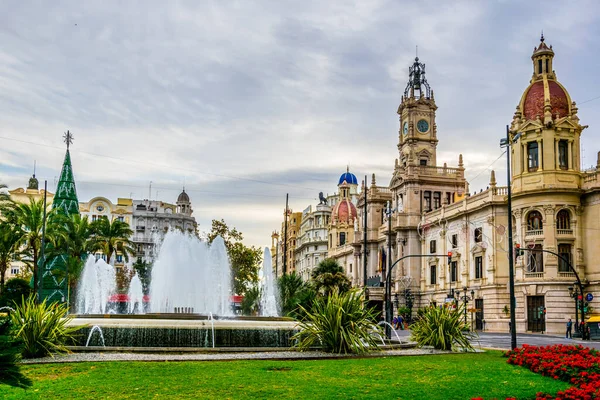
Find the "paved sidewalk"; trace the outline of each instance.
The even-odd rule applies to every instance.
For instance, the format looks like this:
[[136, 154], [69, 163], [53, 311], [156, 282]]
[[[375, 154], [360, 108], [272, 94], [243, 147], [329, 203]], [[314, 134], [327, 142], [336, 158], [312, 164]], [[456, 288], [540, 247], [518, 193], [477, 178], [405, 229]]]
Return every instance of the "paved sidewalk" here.
[[43, 358], [22, 360], [22, 364], [53, 363], [85, 362], [122, 361], [151, 361], [155, 362], [176, 361], [219, 361], [242, 360], [300, 360], [368, 357], [395, 356], [411, 356], [422, 355], [443, 354], [448, 352], [431, 349], [421, 349], [411, 348], [409, 349], [399, 349], [378, 351], [360, 356], [337, 354], [313, 351], [302, 352], [296, 351], [282, 351], [245, 353], [206, 353], [180, 354], [164, 353], [160, 354], [138, 353], [114, 353], [110, 352], [84, 353], [73, 353]]

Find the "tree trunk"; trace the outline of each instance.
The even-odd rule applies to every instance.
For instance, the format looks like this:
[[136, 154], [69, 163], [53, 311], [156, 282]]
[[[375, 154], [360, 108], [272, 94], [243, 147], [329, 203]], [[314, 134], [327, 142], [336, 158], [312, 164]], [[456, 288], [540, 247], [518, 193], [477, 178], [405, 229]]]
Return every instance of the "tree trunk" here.
[[8, 267], [8, 264], [4, 264], [0, 265], [0, 293], [2, 293], [4, 292], [5, 280], [5, 274]]

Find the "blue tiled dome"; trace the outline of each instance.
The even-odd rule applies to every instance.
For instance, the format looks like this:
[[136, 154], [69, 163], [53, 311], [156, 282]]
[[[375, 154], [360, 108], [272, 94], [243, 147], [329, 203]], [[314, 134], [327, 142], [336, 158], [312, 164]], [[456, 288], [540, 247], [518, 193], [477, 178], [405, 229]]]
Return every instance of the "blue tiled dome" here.
[[357, 185], [357, 179], [355, 175], [347, 171], [347, 172], [342, 174], [339, 179], [338, 185], [342, 184], [345, 180], [348, 184], [354, 185]]

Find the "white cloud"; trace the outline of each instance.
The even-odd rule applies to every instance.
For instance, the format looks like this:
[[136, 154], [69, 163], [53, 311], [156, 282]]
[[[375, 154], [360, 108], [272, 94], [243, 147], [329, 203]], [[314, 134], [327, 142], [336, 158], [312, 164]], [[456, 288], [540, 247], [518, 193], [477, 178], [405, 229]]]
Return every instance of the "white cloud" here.
[[[203, 231], [213, 218], [223, 218], [244, 232], [249, 244], [268, 245], [271, 231], [279, 229], [285, 194], [290, 192], [294, 209], [303, 210], [320, 191], [334, 193], [338, 177], [349, 164], [360, 180], [376, 172], [378, 184], [388, 183], [397, 154], [398, 120], [396, 112], [417, 44], [420, 59], [427, 64], [427, 77], [435, 93], [438, 108], [438, 161], [455, 167], [462, 151], [472, 190], [486, 187], [492, 167], [502, 185], [504, 158], [489, 166], [501, 153], [498, 143], [531, 76], [530, 53], [542, 28], [556, 52], [555, 70], [577, 102], [600, 96], [600, 84], [596, 78], [599, 5], [592, 1], [572, 5], [558, 1], [516, 2], [378, 1], [344, 2], [125, 2], [45, 2], [32, 7], [24, 3], [0, 3], [0, 180], [14, 187], [26, 184], [34, 158], [38, 165], [38, 177], [53, 184], [65, 156], [60, 136], [68, 128], [76, 134], [72, 155], [81, 201], [101, 194], [107, 197], [147, 197], [149, 181], [164, 201], [174, 201], [185, 180]], [[583, 134], [588, 162], [597, 150], [598, 101], [580, 105], [580, 120], [592, 127]]]

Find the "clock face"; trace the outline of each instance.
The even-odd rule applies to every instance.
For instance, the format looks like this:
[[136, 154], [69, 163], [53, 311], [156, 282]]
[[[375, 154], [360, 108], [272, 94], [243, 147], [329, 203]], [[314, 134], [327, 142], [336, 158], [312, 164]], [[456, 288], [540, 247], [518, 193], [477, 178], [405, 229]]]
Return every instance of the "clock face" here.
[[428, 131], [429, 129], [429, 125], [427, 121], [423, 119], [422, 119], [418, 121], [417, 125], [417, 129], [422, 133], [424, 133]]
[[408, 133], [408, 122], [404, 122], [403, 127], [403, 131], [404, 135], [407, 135]]
[[98, 212], [102, 212], [104, 209], [103, 205], [98, 205], [96, 208]]

